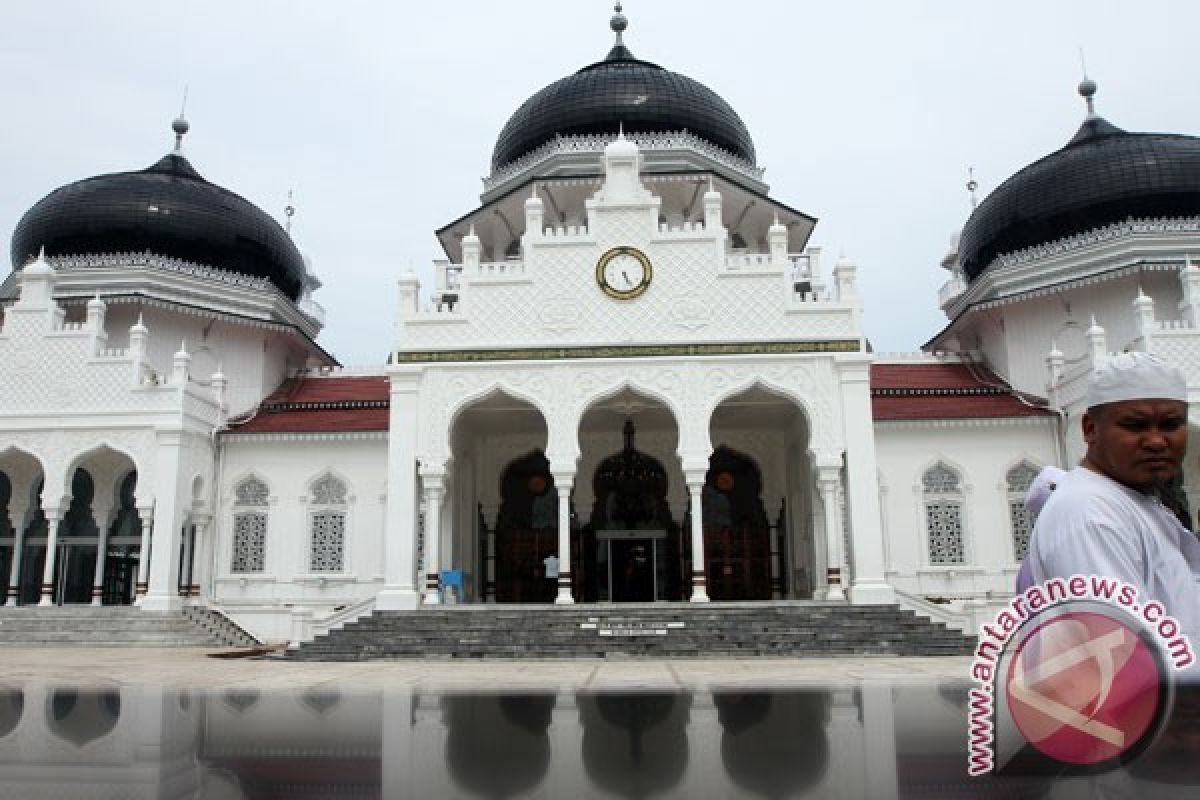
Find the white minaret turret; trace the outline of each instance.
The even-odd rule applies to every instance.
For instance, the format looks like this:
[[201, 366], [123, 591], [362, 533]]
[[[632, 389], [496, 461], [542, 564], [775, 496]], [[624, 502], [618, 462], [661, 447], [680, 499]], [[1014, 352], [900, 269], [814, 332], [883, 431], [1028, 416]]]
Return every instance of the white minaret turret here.
[[472, 224], [467, 235], [463, 237], [461, 242], [463, 270], [466, 275], [475, 275], [481, 262], [482, 246], [480, 238], [476, 234]]
[[1061, 380], [1065, 364], [1065, 356], [1058, 348], [1056, 342], [1052, 342], [1051, 348], [1046, 357], [1047, 375], [1047, 394], [1051, 404], [1057, 406], [1057, 388]]
[[786, 227], [779, 222], [778, 214], [776, 214], [773, 223], [768, 230], [768, 240], [771, 266], [776, 269], [785, 269], [789, 266], [788, 257], [788, 232]]
[[616, 139], [605, 147], [603, 158], [605, 184], [596, 196], [604, 205], [628, 205], [645, 203], [651, 200], [652, 196], [643, 186], [640, 181], [641, 154], [636, 144], [625, 137], [622, 127]]
[[223, 421], [228, 411], [227, 398], [227, 391], [228, 381], [219, 363], [217, 369], [213, 374], [210, 381], [213, 392], [213, 398], [219, 410], [219, 420]]
[[1138, 293], [1133, 302], [1133, 306], [1138, 330], [1143, 343], [1143, 347], [1146, 352], [1153, 352], [1153, 334], [1155, 326], [1154, 301], [1142, 291], [1139, 286]]
[[107, 335], [104, 328], [104, 323], [106, 315], [106, 305], [97, 294], [87, 303], [86, 312], [86, 328], [90, 334], [92, 342], [93, 353], [98, 353], [99, 349], [103, 347], [107, 340]]
[[149, 333], [148, 328], [144, 325], [142, 316], [140, 313], [137, 320], [129, 329], [129, 354], [132, 364], [132, 379], [135, 386], [142, 385], [146, 364], [147, 344]]
[[183, 387], [187, 384], [189, 377], [189, 370], [192, 358], [186, 349], [186, 342], [182, 340], [180, 348], [173, 356], [173, 366], [171, 380], [172, 385]]
[[544, 203], [539, 196], [536, 183], [534, 183], [531, 196], [525, 202], [525, 236], [538, 238], [543, 235], [544, 221]]
[[715, 233], [723, 227], [722, 218], [722, 195], [716, 191], [714, 183], [710, 176], [708, 189], [703, 196], [704, 217], [706, 230], [711, 234]]
[[1108, 354], [1105, 329], [1098, 325], [1094, 314], [1091, 319], [1091, 324], [1085, 334], [1088, 341], [1088, 352], [1093, 369], [1103, 365], [1107, 360]]
[[1180, 314], [1182, 319], [1194, 327], [1200, 327], [1200, 269], [1192, 262], [1190, 255], [1185, 257], [1185, 265], [1180, 274], [1182, 296], [1179, 305]]

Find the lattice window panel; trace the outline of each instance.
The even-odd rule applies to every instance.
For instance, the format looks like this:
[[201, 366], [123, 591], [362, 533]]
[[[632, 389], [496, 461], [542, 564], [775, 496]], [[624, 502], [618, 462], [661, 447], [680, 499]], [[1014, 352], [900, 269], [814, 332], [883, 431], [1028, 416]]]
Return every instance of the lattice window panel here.
[[1015, 558], [1019, 561], [1024, 559], [1028, 552], [1033, 522], [1033, 516], [1025, 506], [1023, 497], [1009, 498], [1009, 511], [1012, 530]]
[[929, 544], [930, 564], [961, 564], [965, 562], [964, 543], [961, 505], [954, 502], [928, 502], [926, 506], [926, 521]]
[[347, 487], [342, 481], [331, 475], [325, 475], [312, 485], [312, 502], [316, 505], [345, 505], [347, 501]]
[[254, 573], [263, 572], [265, 568], [265, 542], [267, 515], [259, 512], [237, 513], [234, 518], [233, 554], [231, 568], [232, 573]]
[[235, 501], [237, 505], [260, 507], [268, 506], [269, 499], [269, 490], [265, 483], [255, 478], [248, 478], [238, 485], [235, 490]]
[[344, 561], [345, 515], [338, 512], [320, 512], [312, 515], [311, 526], [310, 571], [315, 572], [339, 572], [343, 570]]
[[925, 492], [940, 493], [957, 492], [960, 488], [960, 480], [958, 474], [944, 465], [937, 464], [926, 471], [923, 476], [923, 486]]

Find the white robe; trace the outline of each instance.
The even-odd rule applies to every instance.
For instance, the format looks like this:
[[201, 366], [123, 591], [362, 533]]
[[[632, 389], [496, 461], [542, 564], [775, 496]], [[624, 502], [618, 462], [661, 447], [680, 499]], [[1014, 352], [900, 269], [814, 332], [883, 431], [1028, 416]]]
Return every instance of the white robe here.
[[1129, 488], [1101, 474], [1079, 466], [1062, 479], [1037, 518], [1031, 543], [1029, 557], [1035, 582], [1078, 574], [1117, 578], [1138, 589], [1140, 607], [1152, 599], [1159, 601], [1189, 636], [1193, 650], [1200, 659], [1200, 543], [1158, 499]]

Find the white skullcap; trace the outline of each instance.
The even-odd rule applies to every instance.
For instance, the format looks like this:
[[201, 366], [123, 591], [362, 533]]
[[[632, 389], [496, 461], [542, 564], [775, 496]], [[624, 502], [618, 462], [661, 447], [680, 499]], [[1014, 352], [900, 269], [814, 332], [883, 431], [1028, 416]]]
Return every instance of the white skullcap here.
[[1187, 390], [1185, 378], [1180, 370], [1155, 355], [1143, 352], [1127, 352], [1113, 357], [1091, 374], [1086, 397], [1086, 408], [1090, 409], [1099, 405], [1130, 400], [1163, 399], [1187, 402]]
[[1059, 483], [1068, 474], [1063, 470], [1054, 466], [1047, 466], [1039, 473], [1031, 484], [1024, 498], [1024, 505], [1031, 514], [1036, 517]]

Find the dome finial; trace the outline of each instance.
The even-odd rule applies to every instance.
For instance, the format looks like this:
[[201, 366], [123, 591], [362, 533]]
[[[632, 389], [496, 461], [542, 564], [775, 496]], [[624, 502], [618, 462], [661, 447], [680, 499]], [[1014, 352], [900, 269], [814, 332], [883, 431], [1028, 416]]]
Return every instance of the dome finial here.
[[615, 43], [606, 57], [606, 61], [634, 60], [633, 53], [624, 45], [622, 33], [628, 28], [628, 20], [622, 12], [623, 8], [621, 2], [617, 1], [614, 6], [614, 13], [610, 20], [610, 28], [615, 34]]
[[1097, 90], [1097, 85], [1095, 81], [1091, 80], [1088, 76], [1085, 56], [1082, 48], [1080, 48], [1080, 53], [1081, 65], [1083, 77], [1078, 87], [1077, 91], [1085, 100], [1089, 119], [1096, 117], [1093, 98]]
[[977, 208], [977, 200], [976, 191], [978, 187], [978, 182], [975, 180], [973, 167], [968, 167], [968, 180], [966, 184], [966, 187], [969, 193], [972, 209]]
[[189, 131], [190, 126], [186, 118], [186, 107], [188, 88], [185, 86], [181, 108], [179, 116], [172, 123], [172, 128], [175, 134], [176, 139], [174, 152], [177, 154], [182, 154], [182, 144], [183, 136]]
[[286, 219], [285, 230], [290, 236], [292, 227], [292, 219], [296, 212], [296, 210], [293, 204], [293, 190], [289, 188], [288, 193], [287, 204], [285, 207], [284, 212]]

